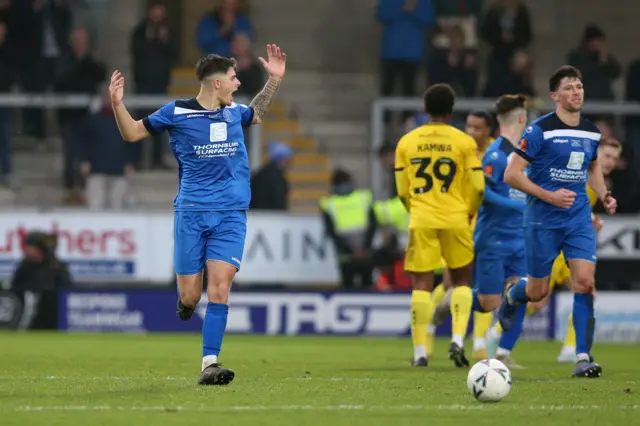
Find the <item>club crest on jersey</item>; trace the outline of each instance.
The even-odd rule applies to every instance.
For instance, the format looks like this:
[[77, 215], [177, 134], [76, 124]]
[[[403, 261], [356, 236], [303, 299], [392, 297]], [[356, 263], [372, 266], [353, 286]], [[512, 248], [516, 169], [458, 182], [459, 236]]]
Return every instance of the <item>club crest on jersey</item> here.
[[486, 165], [484, 169], [484, 172], [485, 176], [489, 177], [493, 177], [493, 175], [494, 169], [492, 165]]
[[585, 153], [591, 153], [592, 150], [591, 141], [590, 139], [583, 139], [583, 149]]
[[533, 127], [532, 126], [528, 126], [526, 129], [526, 133], [531, 133], [533, 131]]
[[226, 108], [222, 110], [222, 116], [224, 120], [224, 121], [229, 122], [233, 121], [232, 120], [231, 112]]
[[522, 138], [520, 142], [519, 147], [521, 151], [526, 151], [527, 145], [528, 143], [526, 139], [524, 138]]

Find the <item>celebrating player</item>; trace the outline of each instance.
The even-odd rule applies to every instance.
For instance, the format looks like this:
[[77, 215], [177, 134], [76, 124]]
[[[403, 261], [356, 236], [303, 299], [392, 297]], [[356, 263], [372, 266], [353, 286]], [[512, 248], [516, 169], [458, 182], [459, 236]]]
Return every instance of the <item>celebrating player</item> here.
[[[483, 167], [486, 186], [483, 205], [480, 207], [474, 235], [474, 277], [473, 306], [474, 312], [482, 312], [489, 316], [499, 305], [506, 281], [524, 277], [526, 273], [525, 260], [524, 233], [522, 227], [523, 213], [526, 206], [525, 194], [508, 186], [504, 181], [504, 173], [508, 160], [516, 149], [517, 142], [527, 123], [525, 103], [527, 99], [522, 95], [504, 95], [497, 100], [496, 107], [500, 129], [500, 137], [490, 145], [483, 159]], [[520, 305], [518, 309], [516, 324], [509, 331], [503, 334], [496, 357], [511, 367], [518, 367], [509, 356], [520, 333], [527, 305]]]
[[234, 371], [221, 367], [218, 360], [227, 321], [229, 294], [233, 278], [240, 267], [246, 234], [246, 213], [250, 200], [250, 176], [247, 153], [243, 136], [243, 127], [261, 123], [281, 84], [286, 65], [286, 56], [277, 45], [267, 45], [268, 59], [259, 59], [270, 76], [264, 88], [248, 106], [233, 103], [233, 94], [241, 84], [236, 75], [234, 59], [209, 54], [196, 64], [196, 76], [202, 85], [196, 98], [170, 102], [148, 117], [137, 121], [133, 119], [123, 104], [124, 78], [118, 70], [113, 73], [110, 86], [111, 100], [121, 134], [126, 141], [135, 142], [158, 133], [169, 131], [171, 148], [179, 164], [179, 182], [178, 193], [174, 201], [174, 262], [180, 294], [178, 302], [178, 315], [183, 321], [191, 318], [202, 294], [202, 273], [206, 263], [208, 303], [202, 331], [203, 337], [202, 372], [198, 382], [203, 385], [226, 385], [234, 379]]
[[[469, 286], [472, 274], [473, 244], [468, 219], [475, 214], [481, 202], [484, 186], [480, 163], [476, 154], [476, 145], [471, 137], [447, 124], [453, 112], [455, 96], [451, 87], [444, 84], [437, 84], [430, 87], [424, 95], [425, 109], [430, 119], [429, 123], [410, 132], [401, 138], [396, 149], [395, 169], [397, 193], [410, 213], [409, 238], [405, 260], [405, 269], [411, 273], [413, 290], [411, 299], [412, 337], [414, 352], [412, 366], [424, 366], [428, 364], [426, 351], [427, 325], [432, 314], [431, 292], [433, 288], [434, 270], [441, 266], [441, 256], [449, 268], [454, 287], [452, 295], [451, 310], [453, 317], [453, 337], [448, 356], [459, 366], [469, 366], [463, 348], [463, 340], [471, 313], [472, 293]], [[472, 189], [464, 191], [466, 184]], [[468, 194], [469, 199], [465, 199], [464, 194]]]
[[562, 250], [569, 265], [574, 296], [573, 319], [576, 335], [576, 364], [573, 375], [577, 377], [601, 377], [602, 367], [594, 362], [591, 352], [595, 327], [593, 298], [596, 255], [596, 236], [591, 221], [591, 210], [586, 190], [586, 183], [595, 191], [607, 211], [611, 214], [615, 212], [617, 203], [605, 186], [601, 168], [596, 160], [600, 132], [594, 124], [580, 116], [584, 95], [581, 73], [575, 67], [563, 66], [552, 75], [549, 81], [551, 96], [556, 104], [556, 111], [539, 118], [524, 131], [517, 154], [509, 163], [505, 172], [505, 183], [528, 194], [528, 206], [525, 212], [525, 240], [528, 277], [508, 286], [499, 311], [499, 321], [506, 332], [515, 325], [519, 305], [542, 300], [549, 292], [549, 278], [554, 260]]

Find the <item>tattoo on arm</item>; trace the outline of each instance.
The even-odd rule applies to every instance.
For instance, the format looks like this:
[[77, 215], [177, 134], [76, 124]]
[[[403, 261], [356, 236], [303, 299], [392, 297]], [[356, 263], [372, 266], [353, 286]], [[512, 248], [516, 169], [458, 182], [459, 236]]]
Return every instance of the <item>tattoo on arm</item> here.
[[276, 95], [281, 85], [281, 79], [269, 78], [261, 92], [259, 92], [251, 102], [250, 105], [254, 110], [254, 115], [252, 124], [257, 124], [261, 123], [269, 107]]

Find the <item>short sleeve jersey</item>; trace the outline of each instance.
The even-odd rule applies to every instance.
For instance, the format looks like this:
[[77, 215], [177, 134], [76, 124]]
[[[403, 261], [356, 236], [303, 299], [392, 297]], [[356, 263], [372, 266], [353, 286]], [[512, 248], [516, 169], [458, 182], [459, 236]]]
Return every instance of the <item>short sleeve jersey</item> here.
[[553, 229], [566, 227], [568, 223], [578, 221], [591, 222], [591, 210], [586, 188], [588, 172], [592, 162], [597, 160], [597, 151], [601, 135], [597, 127], [587, 119], [581, 118], [579, 125], [573, 128], [561, 121], [555, 113], [550, 113], [538, 119], [525, 129], [516, 153], [529, 162], [527, 170], [528, 176], [532, 182], [546, 190], [553, 192], [563, 188], [576, 192], [576, 198], [572, 206], [567, 209], [559, 208], [534, 197], [528, 196], [528, 203], [524, 220], [525, 226], [530, 226]]
[[224, 211], [229, 210], [247, 210], [251, 199], [249, 162], [244, 139], [243, 127], [251, 125], [254, 113], [251, 107], [235, 103], [217, 110], [207, 110], [193, 97], [192, 99], [178, 100], [167, 104], [151, 115], [143, 119], [143, 123], [148, 132], [153, 135], [168, 131], [170, 139], [170, 147], [179, 165], [179, 177], [178, 192], [174, 202], [174, 210]]

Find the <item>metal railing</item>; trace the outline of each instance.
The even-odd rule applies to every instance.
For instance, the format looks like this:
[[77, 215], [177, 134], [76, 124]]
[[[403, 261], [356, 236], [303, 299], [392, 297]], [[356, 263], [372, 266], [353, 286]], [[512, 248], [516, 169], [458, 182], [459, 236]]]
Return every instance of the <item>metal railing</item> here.
[[[406, 98], [394, 97], [392, 98], [378, 98], [373, 102], [371, 112], [371, 140], [369, 152], [369, 158], [371, 182], [371, 186], [377, 199], [384, 198], [384, 183], [383, 170], [377, 157], [379, 148], [384, 144], [385, 132], [385, 123], [384, 116], [386, 111], [404, 111], [413, 110], [417, 113], [424, 111], [424, 101], [420, 98]], [[586, 100], [582, 113], [589, 114], [605, 114], [611, 116], [640, 115], [640, 103], [636, 102], [613, 101], [607, 102]], [[457, 99], [454, 108], [454, 112], [468, 112], [478, 109], [494, 110], [495, 99]], [[529, 109], [530, 119], [536, 119], [540, 113], [555, 110], [555, 105], [551, 100], [541, 101], [537, 100]]]
[[[40, 94], [10, 93], [0, 95], [0, 107], [12, 107], [16, 108], [29, 107], [36, 107], [48, 109], [61, 109], [66, 108], [89, 107], [92, 111], [96, 111], [100, 109], [103, 103], [102, 96], [95, 96], [76, 94], [67, 94], [63, 95], [55, 94]], [[129, 110], [137, 108], [142, 108], [153, 110], [160, 108], [161, 106], [174, 100], [174, 97], [163, 95], [131, 95], [125, 94], [124, 103]], [[249, 135], [251, 140], [249, 158], [252, 171], [256, 169], [262, 164], [262, 131], [261, 126], [251, 126]], [[249, 103], [250, 100], [245, 98], [238, 98], [237, 103]]]

